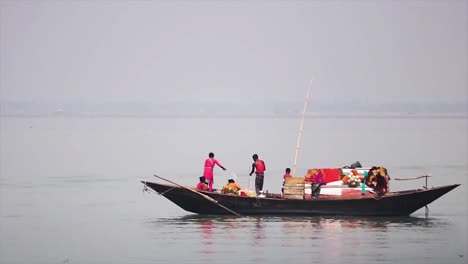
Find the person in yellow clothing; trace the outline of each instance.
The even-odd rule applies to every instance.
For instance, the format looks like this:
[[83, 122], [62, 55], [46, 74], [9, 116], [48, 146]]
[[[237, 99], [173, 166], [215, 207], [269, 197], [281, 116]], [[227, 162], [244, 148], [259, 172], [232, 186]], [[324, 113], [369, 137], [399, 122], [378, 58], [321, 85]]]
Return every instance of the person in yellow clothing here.
[[226, 193], [238, 194], [238, 193], [241, 188], [233, 179], [229, 179], [227, 184], [223, 186], [222, 193], [228, 194]]

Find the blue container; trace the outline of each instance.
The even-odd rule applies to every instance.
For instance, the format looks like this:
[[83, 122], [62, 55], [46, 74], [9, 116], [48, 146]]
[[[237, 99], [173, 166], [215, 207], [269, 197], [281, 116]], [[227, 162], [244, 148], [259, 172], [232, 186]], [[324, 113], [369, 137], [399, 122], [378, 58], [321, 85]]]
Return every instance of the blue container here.
[[368, 175], [368, 171], [364, 171], [364, 180], [361, 184], [361, 194], [364, 195], [365, 195], [366, 192], [365, 187], [365, 179], [366, 179]]

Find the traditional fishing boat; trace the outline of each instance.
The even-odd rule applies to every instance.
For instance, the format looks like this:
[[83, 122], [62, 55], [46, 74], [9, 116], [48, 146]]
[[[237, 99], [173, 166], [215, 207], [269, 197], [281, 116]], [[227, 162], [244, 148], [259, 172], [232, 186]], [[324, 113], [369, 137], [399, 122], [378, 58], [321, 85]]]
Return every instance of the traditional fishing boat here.
[[[200, 191], [190, 187], [183, 186], [171, 181], [155, 175], [159, 179], [169, 182], [171, 185], [159, 183], [143, 181], [146, 190], [150, 188], [171, 201], [183, 209], [192, 213], [220, 215], [230, 214], [239, 215], [325, 215], [348, 216], [407, 216], [426, 206], [426, 215], [428, 212], [427, 205], [460, 185], [458, 184], [436, 187], [427, 187], [427, 175], [416, 178], [426, 177], [426, 185], [420, 189], [390, 192], [386, 183], [389, 179], [386, 169], [382, 167], [374, 167], [363, 171], [365, 175], [356, 171], [349, 175], [349, 180], [361, 184], [362, 188], [349, 188], [341, 184], [343, 174], [341, 169], [310, 169], [305, 178], [329, 176], [339, 184], [331, 184], [331, 180], [325, 182], [324, 191], [318, 196], [313, 196], [312, 192], [306, 193], [305, 189], [313, 191], [311, 187], [306, 188], [305, 179], [301, 179], [301, 183], [293, 182], [287, 191], [285, 184], [283, 194], [272, 194], [248, 196], [228, 194], [217, 192]], [[303, 125], [312, 83], [310, 80], [304, 103], [304, 108], [302, 113], [293, 167], [293, 175], [295, 175]], [[372, 190], [367, 190], [366, 184]]]
[[252, 197], [203, 191], [198, 191], [193, 188], [183, 186], [167, 180], [170, 184], [142, 181], [145, 186], [155, 191], [188, 212], [204, 215], [224, 215], [228, 214], [243, 215], [304, 215], [308, 216], [321, 215], [346, 216], [407, 216], [429, 204], [460, 185], [456, 184], [444, 186], [393, 192], [382, 195], [369, 193], [365, 195], [355, 196], [345, 196], [323, 195], [318, 199], [287, 199], [278, 194], [268, 194], [264, 197]]

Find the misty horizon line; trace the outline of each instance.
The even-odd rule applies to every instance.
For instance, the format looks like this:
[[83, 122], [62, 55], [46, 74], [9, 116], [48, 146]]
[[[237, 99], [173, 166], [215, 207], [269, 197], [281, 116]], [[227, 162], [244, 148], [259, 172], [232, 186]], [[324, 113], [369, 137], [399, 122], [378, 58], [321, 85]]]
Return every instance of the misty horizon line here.
[[[210, 115], [227, 116], [248, 116], [252, 115], [261, 116], [296, 116], [303, 113], [303, 103], [294, 103], [290, 102], [278, 103], [207, 103], [194, 102], [190, 103], [136, 103], [132, 102], [114, 103], [82, 103], [66, 104], [44, 103], [6, 102], [0, 102], [0, 116], [48, 116], [52, 115], [59, 116], [170, 116], [206, 116]], [[345, 116], [371, 116], [432, 115], [436, 116], [449, 115], [462, 116], [468, 114], [468, 103], [389, 103], [373, 104], [351, 103], [324, 103], [310, 102], [306, 114], [311, 116], [316, 115], [328, 116], [332, 115]]]
[[[0, 113], [0, 118], [82, 118], [139, 118], [158, 119], [175, 118], [188, 119], [192, 118], [199, 119], [209, 118], [252, 119], [295, 119], [301, 117], [301, 114], [219, 114], [149, 114], [139, 114], [90, 114], [86, 113], [76, 114], [6, 114]], [[408, 113], [334, 113], [306, 113], [303, 118], [308, 119], [376, 119], [374, 118], [383, 119], [468, 119], [468, 113], [432, 113], [428, 114]]]
[[[0, 105], [11, 104], [26, 104], [49, 105], [93, 105], [106, 104], [110, 105], [114, 104], [116, 105], [129, 104], [152, 105], [162, 105], [185, 104], [193, 105], [214, 104], [226, 104], [243, 105], [258, 104], [265, 105], [280, 104], [297, 105], [302, 107], [304, 103], [304, 99], [294, 100], [261, 100], [231, 101], [229, 100], [225, 101], [221, 100], [215, 101], [189, 101], [177, 100], [157, 101], [153, 102], [145, 100], [134, 100], [112, 101], [84, 101], [72, 102], [62, 101], [62, 102], [42, 100], [24, 100], [0, 99]], [[358, 99], [354, 98], [350, 99], [344, 98], [334, 101], [327, 101], [315, 99], [309, 99], [308, 104], [318, 104], [327, 105], [346, 104], [373, 105], [386, 105], [390, 104], [397, 105], [431, 105], [435, 104], [444, 105], [455, 105], [459, 104], [464, 105], [468, 105], [468, 97], [466, 98], [460, 98], [460, 100], [451, 102], [443, 101], [390, 101], [382, 101], [368, 100], [364, 98]]]

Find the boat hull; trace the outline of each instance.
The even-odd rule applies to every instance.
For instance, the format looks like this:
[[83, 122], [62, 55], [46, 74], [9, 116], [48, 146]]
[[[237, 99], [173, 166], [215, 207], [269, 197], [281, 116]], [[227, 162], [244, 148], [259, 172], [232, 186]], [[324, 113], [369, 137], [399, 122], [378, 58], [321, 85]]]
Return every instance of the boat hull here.
[[336, 197], [332, 198], [322, 198], [314, 200], [297, 200], [278, 198], [261, 198], [222, 194], [212, 192], [196, 191], [178, 186], [142, 181], [143, 184], [165, 197], [186, 211], [203, 215], [224, 215], [233, 213], [222, 207], [225, 207], [242, 215], [302, 215], [306, 216], [323, 215], [360, 216], [407, 216], [429, 204], [450, 191], [459, 186], [459, 184], [430, 188], [390, 193], [383, 196], [369, 196], [341, 198]]

